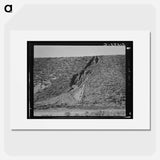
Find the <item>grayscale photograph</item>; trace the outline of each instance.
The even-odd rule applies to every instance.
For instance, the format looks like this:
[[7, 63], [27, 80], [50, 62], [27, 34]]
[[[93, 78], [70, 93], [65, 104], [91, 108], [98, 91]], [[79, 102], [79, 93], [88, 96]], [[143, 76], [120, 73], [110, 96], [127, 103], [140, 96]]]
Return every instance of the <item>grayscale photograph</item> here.
[[93, 41], [89, 42], [53, 42], [55, 41], [49, 43], [41, 42], [29, 42], [28, 45], [28, 85], [28, 101], [28, 118], [57, 118], [55, 119], [63, 118], [72, 119], [76, 118], [80, 119], [87, 118], [95, 119], [112, 118], [132, 118], [132, 46], [132, 42], [97, 42]]

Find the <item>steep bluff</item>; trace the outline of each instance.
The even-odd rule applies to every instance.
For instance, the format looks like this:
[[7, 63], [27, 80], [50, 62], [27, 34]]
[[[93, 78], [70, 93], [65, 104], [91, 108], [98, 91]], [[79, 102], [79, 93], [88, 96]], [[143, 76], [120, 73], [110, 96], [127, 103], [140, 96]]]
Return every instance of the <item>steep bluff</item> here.
[[[124, 106], [125, 100], [125, 56], [94, 56], [92, 57], [84, 57], [64, 58], [56, 59], [57, 61], [50, 66], [51, 62], [55, 62], [55, 59], [51, 58], [47, 60], [50, 71], [48, 71], [47, 65], [43, 69], [47, 70], [48, 75], [44, 81], [48, 80], [51, 84], [45, 88], [35, 93], [35, 107], [43, 105], [63, 105], [72, 106], [80, 104], [84, 106], [92, 105], [105, 106], [110, 104], [120, 106]], [[35, 88], [41, 81], [37, 79], [38, 84], [35, 81]], [[35, 74], [37, 73], [35, 70]], [[35, 60], [38, 61], [38, 59]]]

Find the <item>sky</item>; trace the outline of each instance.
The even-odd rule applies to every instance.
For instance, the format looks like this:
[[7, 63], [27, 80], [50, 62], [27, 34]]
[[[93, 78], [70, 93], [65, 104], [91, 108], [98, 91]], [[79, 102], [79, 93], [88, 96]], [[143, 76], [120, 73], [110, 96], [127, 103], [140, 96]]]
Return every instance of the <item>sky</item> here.
[[34, 56], [35, 58], [52, 57], [73, 57], [86, 56], [103, 55], [124, 55], [125, 53], [125, 46], [64, 46], [40, 45], [35, 45], [34, 48]]

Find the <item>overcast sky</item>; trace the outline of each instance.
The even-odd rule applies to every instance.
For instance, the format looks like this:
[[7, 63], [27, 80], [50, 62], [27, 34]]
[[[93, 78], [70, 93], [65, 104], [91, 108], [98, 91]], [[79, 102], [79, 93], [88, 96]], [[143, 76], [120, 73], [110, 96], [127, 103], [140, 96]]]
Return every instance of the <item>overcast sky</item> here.
[[36, 45], [38, 46], [34, 46], [34, 57], [38, 58], [39, 57], [70, 57], [85, 56], [102, 55], [124, 55], [125, 53], [125, 46], [60, 46], [42, 45]]

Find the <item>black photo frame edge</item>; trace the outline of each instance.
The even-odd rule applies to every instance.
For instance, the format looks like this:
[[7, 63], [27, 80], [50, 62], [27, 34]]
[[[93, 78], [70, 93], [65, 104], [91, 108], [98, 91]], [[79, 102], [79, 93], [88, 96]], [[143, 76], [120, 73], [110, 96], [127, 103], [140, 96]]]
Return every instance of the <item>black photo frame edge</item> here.
[[[27, 41], [27, 119], [133, 119], [133, 41]], [[69, 45], [74, 46], [72, 45], [80, 46], [84, 45], [88, 46], [97, 45], [102, 45], [100, 46], [106, 45], [110, 46], [125, 45], [126, 51], [126, 107], [126, 116], [113, 116], [97, 117], [91, 116], [93, 117], [83, 116], [75, 116], [71, 117], [65, 116], [58, 116], [52, 117], [54, 116], [47, 116], [39, 117], [34, 116], [33, 111], [33, 75], [34, 55], [34, 46], [36, 45]]]

